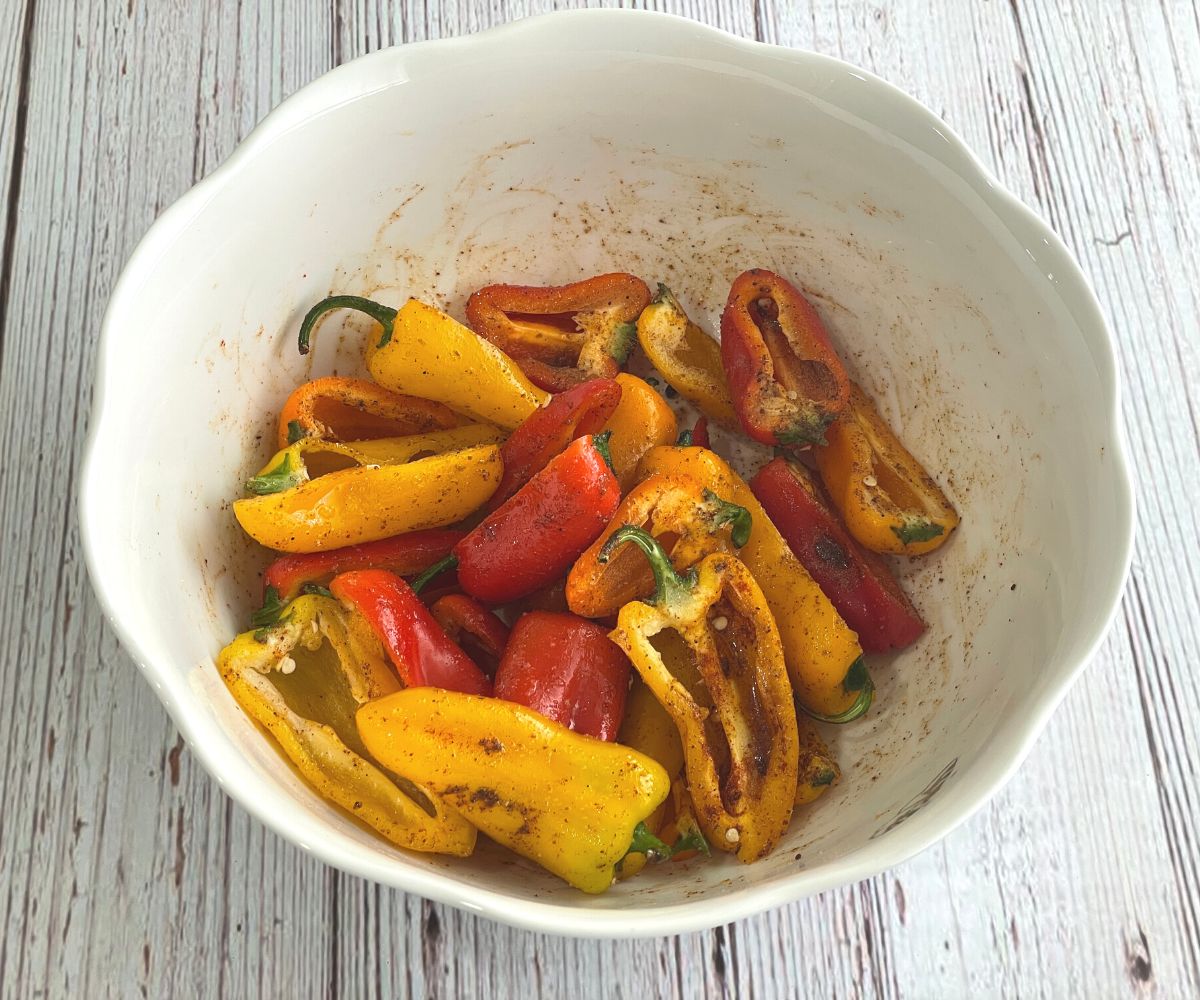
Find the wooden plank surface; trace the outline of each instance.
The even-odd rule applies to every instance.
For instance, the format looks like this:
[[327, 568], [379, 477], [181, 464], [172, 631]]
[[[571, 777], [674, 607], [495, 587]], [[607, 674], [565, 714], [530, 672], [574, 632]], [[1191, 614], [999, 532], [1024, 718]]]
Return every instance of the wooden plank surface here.
[[576, 942], [517, 931], [330, 871], [266, 832], [230, 802], [195, 764], [102, 620], [85, 577], [76, 529], [75, 474], [87, 425], [98, 320], [121, 264], [157, 213], [213, 167], [276, 102], [331, 66], [379, 46], [476, 30], [552, 6], [480, 0], [329, 0], [295, 3], [8, 0], [0, 5], [0, 705], [0, 996], [523, 996], [1186, 997], [1200, 995], [1200, 614], [1200, 514], [1200, 298], [1195, 277], [1200, 251], [1200, 16], [1193, 2], [854, 0], [682, 0], [663, 7], [759, 40], [815, 49], [863, 65], [917, 95], [959, 131], [1007, 186], [1048, 217], [1083, 263], [1120, 338], [1128, 431], [1139, 480], [1139, 544], [1118, 625], [1010, 788], [941, 844], [887, 875], [708, 933], [646, 942]]

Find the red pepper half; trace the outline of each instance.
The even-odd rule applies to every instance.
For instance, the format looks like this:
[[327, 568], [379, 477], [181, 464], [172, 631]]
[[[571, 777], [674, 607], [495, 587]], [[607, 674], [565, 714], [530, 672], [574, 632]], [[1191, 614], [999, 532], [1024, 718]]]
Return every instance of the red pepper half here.
[[794, 553], [851, 628], [857, 633], [864, 651], [881, 652], [907, 647], [921, 635], [926, 626], [917, 611], [892, 575], [884, 559], [860, 546], [841, 524], [820, 487], [805, 468], [779, 457], [762, 468], [750, 482], [751, 489]]
[[469, 327], [513, 358], [533, 384], [552, 392], [560, 392], [593, 377], [612, 378], [623, 368], [636, 338], [636, 320], [652, 297], [644, 281], [629, 273], [611, 273], [561, 286], [541, 287], [515, 285], [489, 285], [473, 293], [465, 305]]
[[271, 563], [263, 577], [264, 592], [273, 587], [280, 600], [285, 603], [298, 596], [305, 584], [326, 584], [335, 575], [360, 569], [385, 569], [400, 575], [417, 574], [447, 555], [464, 534], [461, 530], [431, 529], [411, 532], [376, 541], [313, 553], [286, 555]]
[[764, 269], [752, 269], [740, 275], [733, 283], [721, 320], [722, 360], [735, 409], [748, 436], [769, 445], [824, 444], [824, 429], [848, 406], [849, 378], [817, 313], [805, 297], [785, 279]]
[[449, 594], [439, 598], [430, 605], [431, 612], [448, 636], [469, 655], [472, 659], [488, 676], [493, 677], [509, 640], [510, 630], [498, 616], [474, 599], [464, 594]]
[[488, 509], [496, 509], [542, 469], [576, 437], [601, 431], [621, 400], [621, 387], [614, 379], [591, 379], [554, 396], [547, 404], [539, 408], [517, 427], [501, 447], [504, 472], [499, 485], [489, 502]]
[[608, 636], [608, 630], [574, 614], [533, 611], [517, 620], [496, 676], [494, 696], [526, 706], [575, 731], [603, 740], [614, 741], [620, 729], [629, 685], [631, 665], [624, 653]]
[[498, 509], [491, 513], [454, 547], [450, 556], [431, 567], [413, 583], [417, 591], [438, 572], [457, 566], [459, 585], [469, 594], [491, 605], [508, 603], [547, 586], [565, 574], [576, 559], [600, 535], [620, 502], [620, 489], [607, 452], [607, 433], [578, 438]]
[[472, 694], [491, 695], [492, 684], [465, 652], [449, 638], [436, 619], [402, 578], [385, 570], [369, 569], [341, 574], [332, 580], [330, 589], [334, 596], [362, 614], [382, 642], [402, 682], [407, 686], [428, 686]]

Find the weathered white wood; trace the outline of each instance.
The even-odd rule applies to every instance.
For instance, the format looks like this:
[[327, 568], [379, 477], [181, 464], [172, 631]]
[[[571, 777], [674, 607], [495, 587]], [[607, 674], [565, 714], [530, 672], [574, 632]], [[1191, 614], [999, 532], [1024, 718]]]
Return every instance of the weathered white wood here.
[[1140, 473], [1140, 538], [1133, 579], [1114, 633], [1013, 784], [991, 806], [937, 847], [885, 876], [713, 932], [651, 942], [574, 942], [520, 932], [327, 870], [251, 822], [197, 768], [96, 611], [78, 551], [73, 478], [86, 426], [97, 321], [119, 266], [157, 211], [217, 164], [272, 105], [329, 66], [383, 45], [474, 30], [556, 5], [488, 0], [146, 4], [133, 0], [72, 4], [13, 0], [0, 6], [0, 231], [12, 234], [0, 247], [0, 463], [0, 888], [0, 995], [669, 996], [1191, 996], [1200, 994], [1200, 751], [1198, 548], [1200, 340], [1194, 272], [1200, 245], [1193, 209], [1200, 194], [1200, 19], [1191, 3], [977, 3], [743, 0], [671, 3], [667, 8], [753, 38], [818, 49], [868, 67], [917, 95], [952, 124], [1008, 186], [1049, 217], [1087, 269], [1122, 342], [1129, 434]]

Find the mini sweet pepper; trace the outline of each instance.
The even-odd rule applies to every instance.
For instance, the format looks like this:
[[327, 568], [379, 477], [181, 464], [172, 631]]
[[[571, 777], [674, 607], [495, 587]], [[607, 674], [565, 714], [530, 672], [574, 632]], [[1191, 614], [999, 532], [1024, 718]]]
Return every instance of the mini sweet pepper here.
[[495, 491], [502, 472], [499, 446], [490, 442], [501, 436], [495, 428], [474, 424], [456, 428], [400, 438], [341, 443], [305, 438], [282, 450], [245, 486], [253, 496], [235, 501], [233, 511], [242, 528], [258, 543], [283, 552], [308, 553], [374, 541], [405, 532], [448, 525], [479, 509]]
[[346, 442], [376, 438], [398, 437], [457, 427], [466, 421], [444, 404], [394, 392], [368, 380], [342, 376], [328, 376], [304, 382], [289, 396], [280, 413], [278, 425], [278, 447], [282, 449], [303, 437]]
[[514, 359], [533, 383], [551, 392], [560, 392], [590, 378], [612, 378], [624, 366], [635, 338], [637, 317], [651, 298], [646, 284], [632, 274], [611, 273], [561, 286], [544, 287], [498, 284], [478, 289], [468, 300], [466, 311], [470, 327]]
[[760, 268], [741, 273], [733, 283], [721, 320], [721, 353], [731, 395], [745, 433], [764, 444], [785, 446], [823, 443], [825, 429], [847, 406], [849, 379], [817, 312], [795, 287], [778, 275]]
[[639, 317], [637, 326], [639, 342], [649, 360], [672, 387], [709, 417], [729, 427], [737, 427], [738, 421], [722, 366], [721, 349], [717, 341], [691, 320], [669, 288], [660, 282], [656, 295]]
[[876, 552], [915, 555], [927, 553], [943, 544], [960, 521], [957, 513], [939, 486], [904, 446], [878, 412], [870, 398], [856, 385], [852, 385], [846, 414], [829, 429], [827, 446], [814, 450], [813, 456], [830, 496], [854, 538], [866, 548]]
[[[657, 589], [649, 602], [633, 601], [622, 608], [612, 638], [629, 656], [639, 674], [677, 724], [683, 745], [688, 786], [701, 829], [714, 848], [734, 852], [743, 863], [764, 858], [786, 832], [797, 793], [798, 735], [793, 697], [775, 623], [764, 597], [749, 570], [736, 557], [722, 553], [706, 556], [695, 569], [678, 575], [660, 544], [642, 529], [631, 525], [614, 532], [606, 546], [609, 554], [625, 543], [637, 545], [650, 561]], [[663, 632], [674, 633], [679, 654], [668, 658], [652, 641]]]
[[367, 750], [392, 771], [431, 790], [491, 838], [539, 864], [588, 894], [604, 892], [614, 880], [614, 866], [629, 850], [636, 827], [666, 799], [671, 782], [660, 764], [627, 747], [580, 735], [530, 709], [508, 701], [428, 688], [409, 688], [362, 706], [356, 717]]
[[798, 559], [803, 564], [852, 629], [856, 631], [864, 649], [869, 652], [885, 652], [910, 646], [925, 630], [925, 624], [881, 557], [863, 548], [850, 535], [832, 511], [823, 490], [806, 468], [779, 456], [764, 467], [750, 480], [750, 487]]
[[282, 609], [273, 623], [239, 635], [218, 655], [217, 667], [231, 694], [248, 716], [268, 730], [285, 754], [317, 793], [333, 802], [401, 848], [467, 857], [474, 848], [477, 831], [454, 810], [446, 807], [429, 786], [396, 779], [381, 768], [360, 737], [354, 718], [359, 707], [398, 690], [397, 680], [385, 662], [381, 646], [366, 624], [325, 596], [301, 596]]
[[332, 309], [348, 308], [367, 314], [382, 327], [381, 337], [367, 341], [366, 364], [375, 381], [392, 391], [444, 403], [453, 410], [511, 431], [548, 399], [545, 393], [530, 382], [511, 358], [444, 312], [411, 298], [398, 310], [359, 296], [339, 295], [320, 301], [307, 312], [300, 329], [298, 342], [301, 355], [308, 352], [311, 335], [317, 322]]

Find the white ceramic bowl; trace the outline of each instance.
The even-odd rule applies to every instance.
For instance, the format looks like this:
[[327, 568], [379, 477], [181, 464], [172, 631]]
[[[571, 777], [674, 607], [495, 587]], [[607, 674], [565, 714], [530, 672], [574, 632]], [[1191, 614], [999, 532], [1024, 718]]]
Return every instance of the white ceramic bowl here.
[[[107, 615], [200, 760], [232, 797], [280, 834], [341, 869], [528, 928], [578, 935], [655, 935], [707, 927], [873, 874], [932, 844], [979, 807], [1013, 772], [1105, 633], [1131, 556], [1132, 510], [1113, 348], [1092, 292], [1057, 237], [999, 185], [936, 116], [888, 84], [833, 59], [747, 42], [681, 19], [642, 13], [598, 11], [548, 15], [470, 37], [381, 51], [330, 72], [275, 110], [221, 167], [158, 219], [123, 272], [104, 321], [93, 426], [81, 491], [88, 566]], [[845, 781], [799, 818], [772, 858], [746, 868], [729, 859], [660, 867], [593, 899], [493, 847], [464, 862], [410, 855], [392, 848], [315, 797], [240, 712], [217, 678], [212, 656], [248, 620], [263, 559], [238, 533], [228, 503], [270, 450], [274, 414], [292, 386], [309, 375], [360, 370], [361, 325], [326, 323], [310, 360], [294, 350], [299, 315], [328, 291], [374, 294], [398, 305], [410, 293], [460, 312], [469, 290], [492, 281], [555, 283], [615, 268], [666, 281], [711, 330], [733, 276], [751, 266], [767, 266], [800, 282], [817, 303], [849, 365], [957, 504], [964, 524], [943, 551], [901, 569], [932, 627], [917, 647], [874, 667], [879, 699], [868, 719], [833, 734]]]

